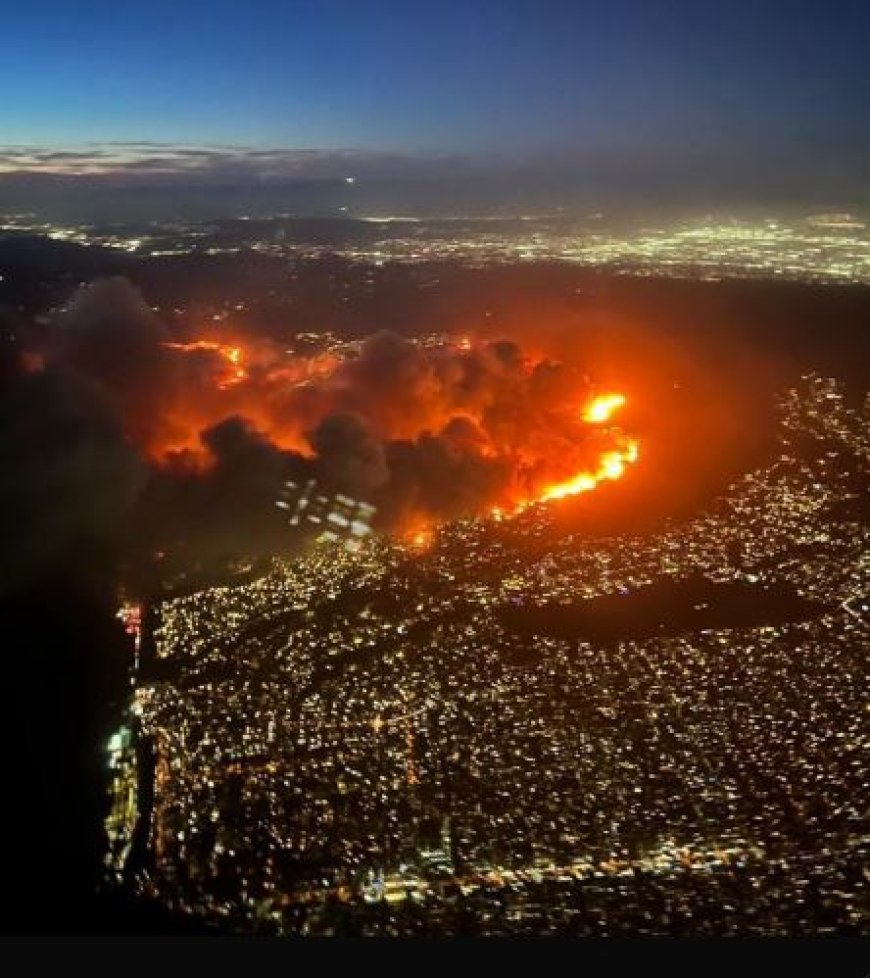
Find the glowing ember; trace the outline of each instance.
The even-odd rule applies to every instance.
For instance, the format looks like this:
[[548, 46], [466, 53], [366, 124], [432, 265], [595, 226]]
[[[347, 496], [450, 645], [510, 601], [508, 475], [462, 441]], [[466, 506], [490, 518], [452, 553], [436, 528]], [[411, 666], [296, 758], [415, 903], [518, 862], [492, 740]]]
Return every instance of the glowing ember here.
[[408, 544], [415, 549], [420, 550], [428, 549], [432, 544], [434, 540], [434, 533], [432, 529], [428, 528], [421, 528], [410, 533], [407, 538]]
[[600, 469], [602, 478], [613, 479], [618, 479], [623, 474], [625, 466], [623, 456], [619, 453], [613, 452], [602, 457]]
[[204, 340], [198, 340], [186, 343], [166, 341], [162, 344], [164, 348], [185, 352], [195, 352], [199, 351], [216, 352], [220, 353], [228, 359], [232, 360], [232, 358], [226, 351], [234, 351], [239, 348], [226, 348], [216, 342]]
[[196, 352], [208, 352], [217, 354], [226, 361], [228, 369], [225, 375], [217, 382], [217, 387], [222, 390], [239, 383], [247, 378], [247, 373], [242, 367], [242, 349], [238, 346], [229, 346], [214, 341], [204, 340], [198, 340], [187, 343], [173, 342], [167, 342], [163, 344], [164, 348], [175, 350], [187, 353]]
[[589, 423], [598, 424], [608, 421], [614, 413], [626, 403], [626, 397], [621, 394], [608, 394], [596, 397], [585, 408], [583, 414], [583, 420]]

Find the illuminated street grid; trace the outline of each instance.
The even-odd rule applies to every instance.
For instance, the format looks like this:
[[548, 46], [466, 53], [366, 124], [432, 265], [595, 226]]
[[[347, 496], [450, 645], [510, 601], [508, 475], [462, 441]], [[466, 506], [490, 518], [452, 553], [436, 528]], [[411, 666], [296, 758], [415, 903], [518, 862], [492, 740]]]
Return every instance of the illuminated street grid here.
[[[355, 553], [324, 545], [250, 585], [210, 590], [163, 604], [156, 639], [159, 656], [176, 670], [177, 680], [138, 684], [133, 711], [157, 753], [149, 856], [137, 870], [137, 887], [171, 906], [237, 927], [300, 933], [782, 933], [866, 931], [868, 732], [868, 524], [856, 512], [866, 494], [870, 417], [847, 408], [835, 382], [814, 376], [782, 400], [782, 455], [768, 467], [744, 476], [706, 515], [655, 536], [557, 537], [548, 506], [534, 506], [512, 521], [477, 519], [444, 526], [426, 553], [376, 539]], [[610, 644], [517, 635], [505, 628], [500, 608], [630, 592], [652, 582], [698, 576], [711, 580], [789, 586], [819, 607], [809, 620], [747, 628], [706, 629]]]

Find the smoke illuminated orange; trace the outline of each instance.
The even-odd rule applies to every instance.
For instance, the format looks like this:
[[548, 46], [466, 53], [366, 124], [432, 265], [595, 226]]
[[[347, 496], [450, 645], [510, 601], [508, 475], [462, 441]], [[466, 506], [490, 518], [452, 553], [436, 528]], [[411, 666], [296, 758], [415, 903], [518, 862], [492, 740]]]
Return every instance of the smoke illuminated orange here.
[[242, 366], [242, 347], [222, 344], [217, 342], [206, 340], [198, 340], [188, 343], [166, 342], [162, 345], [166, 348], [186, 352], [193, 352], [200, 351], [216, 353], [226, 361], [228, 366], [224, 376], [218, 380], [217, 385], [219, 389], [224, 389], [239, 383], [247, 378], [247, 373]]
[[[204, 374], [194, 374], [197, 382], [183, 386], [166, 415], [168, 423], [148, 451], [159, 460], [183, 450], [191, 463], [207, 467], [211, 460], [199, 433], [229, 417], [238, 416], [280, 448], [311, 458], [316, 455], [306, 433], [315, 430], [322, 418], [347, 412], [363, 415], [376, 440], [406, 439], [410, 443], [453, 425], [447, 455], [473, 467], [483, 460], [512, 469], [512, 477], [479, 503], [494, 521], [502, 521], [538, 502], [552, 502], [592, 491], [603, 482], [619, 480], [639, 458], [639, 444], [613, 423], [614, 415], [629, 403], [625, 394], [613, 391], [592, 396], [581, 393], [587, 382], [579, 373], [574, 384], [535, 391], [532, 381], [553, 376], [546, 371], [534, 372], [546, 362], [536, 357], [493, 355], [487, 346], [464, 334], [454, 338], [446, 354], [439, 346], [416, 354], [395, 388], [372, 380], [378, 373], [361, 371], [359, 350], [348, 356], [341, 350], [324, 350], [313, 356], [294, 355], [258, 340], [253, 343], [204, 337], [188, 342], [164, 342], [164, 348], [188, 355], [204, 354]], [[400, 535], [410, 548], [422, 551], [433, 545], [438, 516], [412, 505]], [[513, 421], [514, 398], [519, 398], [529, 425]], [[391, 348], [387, 355], [401, 359], [401, 350]], [[566, 422], [565, 403], [573, 405]]]

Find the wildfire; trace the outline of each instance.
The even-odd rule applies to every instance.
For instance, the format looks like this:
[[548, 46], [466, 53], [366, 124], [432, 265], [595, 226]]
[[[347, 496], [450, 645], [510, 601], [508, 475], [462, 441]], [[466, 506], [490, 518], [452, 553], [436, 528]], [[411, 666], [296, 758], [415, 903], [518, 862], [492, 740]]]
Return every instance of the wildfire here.
[[583, 421], [594, 424], [600, 424], [609, 420], [614, 413], [626, 403], [626, 397], [621, 394], [606, 394], [594, 398], [585, 408], [583, 414]]
[[[639, 457], [639, 442], [634, 439], [627, 439], [622, 447], [604, 452], [600, 457], [597, 467], [591, 471], [584, 471], [563, 482], [546, 487], [537, 499], [541, 502], [556, 500], [594, 490], [603, 481], [620, 479], [624, 474], [627, 465], [635, 463]], [[598, 396], [586, 405], [583, 411], [583, 421], [592, 424], [600, 424], [609, 420], [613, 413], [626, 404], [627, 399], [623, 394], [614, 393]]]
[[406, 534], [406, 541], [409, 546], [414, 549], [420, 551], [429, 549], [432, 545], [436, 535], [431, 527], [420, 527], [415, 530], [411, 531]]
[[626, 465], [636, 462], [639, 456], [639, 443], [635, 440], [629, 440], [624, 448], [603, 453], [595, 470], [591, 472], [583, 472], [564, 482], [547, 487], [537, 499], [542, 502], [564, 498], [593, 490], [603, 481], [620, 479], [625, 472]]
[[208, 340], [198, 340], [187, 343], [173, 342], [167, 342], [163, 344], [164, 348], [175, 350], [188, 353], [201, 351], [215, 353], [226, 361], [227, 367], [225, 374], [217, 383], [218, 388], [222, 390], [235, 385], [246, 379], [248, 375], [242, 364], [242, 347], [227, 345]]
[[[464, 376], [466, 358], [453, 364], [454, 371], [445, 374], [440, 360], [416, 365], [409, 376], [427, 376], [427, 387], [415, 390], [406, 410], [390, 410], [388, 392], [373, 388], [368, 374], [360, 372], [355, 359], [346, 360], [332, 352], [287, 358], [274, 350], [204, 338], [163, 344], [166, 349], [192, 355], [203, 355], [214, 386], [224, 396], [204, 400], [200, 410], [184, 396], [172, 416], [171, 435], [163, 438], [156, 454], [184, 450], [207, 467], [209, 458], [199, 439], [201, 430], [228, 415], [239, 414], [278, 446], [310, 457], [313, 453], [304, 431], [316, 429], [319, 415], [372, 408], [372, 427], [384, 442], [398, 438], [413, 440], [422, 432], [436, 430], [459, 418], [466, 424], [459, 428], [459, 454], [500, 463], [510, 460], [516, 465], [514, 487], [525, 486], [520, 496], [505, 488], [490, 499], [487, 514], [495, 522], [503, 522], [534, 504], [555, 501], [593, 491], [603, 482], [619, 480], [639, 458], [639, 443], [614, 424], [614, 416], [629, 402], [625, 394], [611, 391], [587, 397], [579, 404], [571, 398], [573, 420], [558, 432], [542, 431], [543, 438], [526, 438], [522, 425], [502, 442], [502, 430], [489, 424], [486, 407], [491, 397], [505, 397], [500, 385], [516, 387], [521, 397], [532, 397], [523, 380], [534, 372], [535, 359], [523, 360], [509, 370], [493, 370], [481, 379], [475, 373], [471, 379], [480, 389], [476, 398], [454, 403], [462, 384], [447, 383], [442, 376]], [[428, 551], [434, 543], [438, 516], [420, 511], [399, 536], [410, 550]], [[477, 347], [470, 335], [453, 337], [453, 349], [463, 354]], [[599, 447], [597, 456], [589, 456], [583, 426]], [[476, 369], [487, 371], [485, 359]], [[190, 398], [201, 388], [193, 386]]]

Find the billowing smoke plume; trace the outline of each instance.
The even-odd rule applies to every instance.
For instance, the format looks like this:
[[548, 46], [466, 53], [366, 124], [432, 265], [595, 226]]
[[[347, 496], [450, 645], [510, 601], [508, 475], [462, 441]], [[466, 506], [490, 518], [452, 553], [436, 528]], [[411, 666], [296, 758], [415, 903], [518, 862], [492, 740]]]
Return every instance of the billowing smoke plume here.
[[79, 290], [56, 322], [49, 354], [51, 364], [65, 366], [99, 385], [132, 440], [138, 444], [148, 444], [155, 436], [161, 421], [159, 406], [164, 401], [171, 383], [163, 343], [171, 338], [140, 294], [122, 277], [102, 279]]
[[310, 436], [310, 442], [317, 456], [317, 466], [324, 482], [355, 491], [363, 497], [370, 497], [391, 479], [383, 444], [374, 436], [363, 418], [354, 414], [330, 414], [321, 421]]
[[130, 516], [146, 480], [145, 466], [127, 441], [118, 419], [102, 390], [86, 377], [62, 367], [51, 367], [40, 372], [18, 375], [9, 379], [0, 398], [0, 537], [0, 592], [27, 584], [30, 580], [49, 574], [74, 571], [81, 581], [99, 574], [124, 538]]
[[110, 278], [82, 287], [53, 321], [42, 369], [17, 378], [3, 428], [4, 470], [26, 473], [16, 491], [49, 497], [38, 519], [52, 527], [44, 512], [56, 512], [61, 524], [45, 537], [76, 533], [84, 520], [98, 536], [108, 523], [133, 526], [136, 544], [151, 554], [186, 548], [205, 559], [223, 553], [280, 551], [287, 532], [273, 504], [287, 478], [303, 478], [377, 505], [382, 530], [396, 529], [535, 499], [545, 487], [591, 467], [613, 443], [611, 430], [582, 423], [581, 409], [591, 393], [587, 378], [572, 365], [529, 355], [517, 344], [506, 340], [424, 346], [388, 332], [374, 334], [358, 345], [311, 357], [292, 356], [268, 341], [205, 335], [180, 343], [125, 278]]

